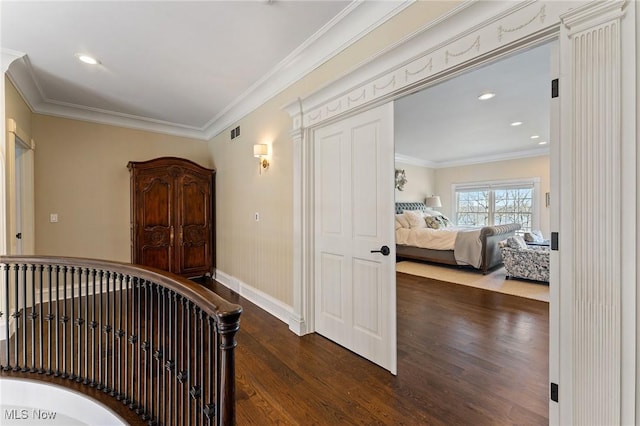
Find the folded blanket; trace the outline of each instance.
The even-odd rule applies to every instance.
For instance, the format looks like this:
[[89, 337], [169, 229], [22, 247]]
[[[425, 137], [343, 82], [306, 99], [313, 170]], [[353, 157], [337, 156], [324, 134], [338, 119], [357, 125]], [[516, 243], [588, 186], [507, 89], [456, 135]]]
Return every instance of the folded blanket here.
[[457, 263], [461, 265], [470, 265], [480, 269], [482, 262], [482, 243], [480, 239], [480, 229], [476, 229], [472, 230], [461, 231], [457, 233], [454, 248], [454, 257]]

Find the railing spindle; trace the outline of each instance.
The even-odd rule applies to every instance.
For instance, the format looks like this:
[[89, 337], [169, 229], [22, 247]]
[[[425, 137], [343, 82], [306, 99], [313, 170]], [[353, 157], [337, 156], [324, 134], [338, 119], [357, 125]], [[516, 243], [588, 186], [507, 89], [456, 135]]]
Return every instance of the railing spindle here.
[[47, 342], [48, 364], [48, 368], [46, 374], [49, 375], [53, 374], [52, 353], [52, 327], [52, 323], [55, 323], [55, 317], [53, 314], [52, 296], [53, 292], [52, 283], [52, 265], [47, 265], [48, 279], [48, 314], [46, 318], [47, 322], [48, 336]]
[[122, 399], [123, 404], [128, 405], [130, 401], [130, 394], [127, 390], [127, 385], [129, 382], [129, 366], [130, 354], [128, 342], [130, 330], [130, 321], [132, 321], [133, 315], [130, 304], [131, 292], [131, 276], [126, 275], [124, 300], [126, 316], [125, 320], [123, 342], [124, 348], [124, 356], [123, 360], [124, 368], [124, 373], [122, 393], [123, 398]]
[[38, 269], [39, 273], [39, 335], [40, 339], [39, 350], [40, 367], [37, 372], [42, 375], [45, 371], [44, 352], [44, 321], [43, 292], [44, 265], [39, 265]]
[[187, 350], [187, 354], [186, 358], [187, 362], [187, 384], [186, 388], [187, 392], [187, 425], [192, 425], [192, 401], [190, 397], [189, 399], [190, 393], [190, 386], [189, 386], [193, 379], [193, 373], [191, 367], [191, 338], [192, 334], [191, 313], [191, 304], [188, 300], [186, 303], [187, 314], [186, 312], [187, 322], [187, 344], [186, 346]]
[[123, 327], [123, 275], [118, 273], [118, 289], [117, 298], [118, 302], [116, 311], [118, 319], [117, 324], [117, 332], [114, 334], [117, 338], [118, 353], [117, 368], [117, 388], [114, 383], [116, 401], [123, 399], [122, 378], [122, 370], [123, 350], [122, 339], [125, 334]]
[[[70, 281], [71, 281], [70, 286], [71, 293], [70, 316], [71, 321], [69, 326], [70, 332], [70, 370], [69, 379], [75, 380], [76, 376], [74, 369], [75, 367], [75, 353], [74, 346], [76, 341], [75, 336], [75, 270], [74, 266], [69, 269]], [[65, 283], [67, 278], [67, 274], [65, 272]], [[65, 296], [65, 305], [67, 300]]]
[[96, 382], [96, 389], [101, 390], [103, 387], [103, 370], [102, 366], [103, 350], [103, 338], [102, 334], [103, 312], [103, 278], [104, 272], [100, 270], [101, 271], [97, 271], [98, 283], [99, 292], [97, 296], [98, 300], [97, 307], [98, 305], [98, 312], [96, 324], [95, 323], [98, 345], [96, 361], [98, 366], [98, 373]]
[[22, 369], [19, 371], [24, 372], [29, 371], [28, 367], [27, 358], [27, 349], [26, 351], [27, 343], [27, 265], [23, 264], [21, 268], [22, 272], [22, 289], [23, 289], [21, 301], [22, 300], [21, 318], [22, 320], [22, 344], [23, 362]]
[[[180, 407], [184, 408], [184, 394], [185, 392], [184, 387], [184, 383], [186, 380], [187, 375], [186, 375], [184, 355], [185, 351], [185, 347], [184, 342], [180, 349], [180, 369], [178, 375], [178, 380], [180, 384]], [[181, 297], [181, 339], [178, 341], [185, 342], [186, 338], [185, 324], [186, 322], [185, 316], [186, 306], [186, 300]], [[182, 420], [181, 424], [184, 424], [185, 420], [185, 416], [180, 416], [181, 421]]]
[[[0, 277], [4, 278], [4, 301], [0, 318], [6, 330], [0, 369], [12, 370], [18, 374], [44, 373], [73, 380], [80, 385], [95, 387], [134, 410], [151, 425], [205, 424], [226, 425], [235, 423], [235, 388], [234, 349], [241, 308], [227, 302], [203, 287], [175, 276], [127, 264], [95, 260], [37, 256], [0, 256]], [[47, 380], [61, 384], [68, 382], [53, 378]]]
[[[36, 311], [35, 294], [35, 265], [30, 265], [29, 269], [31, 272], [31, 306], [29, 318], [31, 323], [31, 364], [28, 372], [37, 372], [36, 363], [36, 320], [38, 316]], [[26, 276], [27, 268], [25, 264], [25, 279], [26, 281]]]
[[111, 296], [110, 290], [111, 284], [111, 273], [106, 270], [106, 306], [103, 319], [104, 323], [103, 329], [104, 335], [104, 343], [105, 347], [103, 356], [105, 359], [105, 364], [103, 385], [103, 392], [108, 393], [112, 392], [109, 383], [110, 383], [109, 366], [109, 358], [113, 356], [110, 339], [110, 335], [112, 328], [110, 320], [111, 312], [110, 302]]
[[214, 365], [217, 365], [217, 344], [214, 349], [215, 324], [213, 318], [208, 317], [207, 326], [207, 351], [208, 355], [207, 360], [207, 369], [208, 373], [207, 388], [207, 392], [206, 399], [202, 399], [208, 403], [204, 407], [204, 412], [209, 424], [215, 417], [217, 408], [215, 401], [216, 401], [214, 393], [214, 382], [217, 383], [218, 371], [214, 369]]
[[[198, 356], [194, 362], [195, 366], [194, 377], [198, 378], [195, 384], [194, 394], [195, 402], [195, 414], [196, 426], [200, 426], [201, 422], [204, 423], [202, 416], [203, 414], [200, 408], [200, 402], [203, 390], [202, 389], [204, 382], [204, 375], [203, 371], [204, 357]], [[203, 318], [203, 314], [200, 308], [196, 307], [196, 343], [195, 341], [196, 347], [195, 354], [202, 354], [203, 348], [203, 336], [204, 330], [202, 326]]]
[[85, 344], [84, 357], [84, 369], [85, 373], [82, 382], [84, 385], [88, 385], [90, 382], [89, 375], [90, 377], [89, 368], [89, 330], [90, 326], [89, 315], [89, 307], [90, 299], [89, 301], [90, 278], [90, 268], [83, 268], [84, 274], [85, 294], [84, 315], [83, 313], [84, 323], [84, 340]]
[[152, 316], [152, 323], [157, 320], [157, 324], [155, 336], [156, 348], [154, 355], [156, 366], [155, 391], [156, 402], [155, 405], [155, 412], [160, 414], [155, 417], [156, 422], [161, 420], [161, 414], [162, 406], [160, 397], [162, 385], [161, 379], [162, 375], [162, 368], [163, 348], [161, 335], [162, 331], [161, 314], [161, 294], [160, 287], [154, 284], [156, 304], [154, 304], [158, 315]]
[[137, 391], [137, 400], [135, 406], [137, 415], [141, 415], [143, 411], [141, 406], [145, 404], [142, 399], [142, 381], [145, 374], [143, 369], [142, 356], [142, 347], [143, 343], [142, 336], [141, 318], [142, 300], [142, 284], [138, 279], [136, 285], [137, 300], [136, 304], [137, 310], [136, 322], [137, 330], [137, 336], [134, 340], [134, 343], [139, 343], [136, 345], [137, 355], [137, 369], [136, 369], [138, 380], [135, 382], [134, 387]]
[[111, 357], [111, 382], [109, 394], [113, 397], [117, 396], [116, 387], [116, 355], [117, 357], [116, 348], [116, 305], [116, 286], [117, 274], [113, 273], [108, 283], [109, 288], [113, 287], [111, 293], [108, 297], [112, 302], [112, 308], [107, 310], [109, 317], [109, 333], [107, 337], [111, 336], [111, 341], [110, 343], [111, 347], [109, 353]]
[[63, 306], [62, 311], [63, 309], [62, 317], [60, 318], [60, 322], [62, 329], [62, 372], [61, 377], [65, 378], [68, 377], [67, 372], [67, 346], [68, 342], [67, 337], [67, 327], [66, 325], [68, 321], [67, 310], [67, 267], [63, 265], [62, 269], [63, 279], [62, 278], [63, 294], [63, 300], [62, 302]]
[[[157, 348], [155, 337], [154, 328], [156, 328], [154, 310], [155, 305], [154, 300], [154, 285], [148, 282], [148, 295], [150, 299], [150, 302], [148, 306], [147, 322], [149, 325], [149, 351], [150, 356], [149, 361], [149, 374], [147, 380], [149, 383], [149, 397], [150, 413], [156, 412], [155, 400], [155, 381], [153, 380], [154, 372], [154, 360], [156, 360]], [[150, 414], [150, 419], [153, 419]]]
[[[150, 310], [149, 291], [149, 286], [147, 281], [144, 281], [142, 285], [144, 292], [144, 311], [145, 315], [144, 320], [145, 320], [144, 329], [144, 341], [143, 345], [144, 357], [142, 380], [143, 394], [142, 403], [144, 407], [149, 407], [148, 390], [148, 383], [150, 375], [149, 370], [149, 352], [150, 348], [149, 335], [149, 317], [148, 315]], [[142, 413], [143, 420], [148, 420], [149, 416], [146, 408]]]
[[[172, 291], [169, 294], [169, 358], [166, 367], [169, 377], [169, 401], [173, 401], [176, 394], [176, 374], [175, 376], [176, 362], [177, 332], [178, 328], [176, 323], [178, 316], [177, 314], [178, 310], [178, 305], [176, 302], [176, 293]], [[173, 404], [169, 406], [169, 424], [175, 424]]]
[[14, 312], [13, 316], [16, 329], [16, 333], [15, 358], [14, 360], [16, 364], [14, 367], [13, 371], [20, 371], [19, 353], [20, 343], [19, 338], [20, 334], [18, 329], [21, 315], [19, 300], [19, 291], [20, 287], [19, 282], [19, 265], [15, 265], [15, 301]]
[[4, 371], [11, 369], [11, 362], [10, 357], [11, 357], [10, 334], [10, 310], [9, 306], [10, 302], [9, 284], [10, 278], [10, 265], [3, 265], [4, 274], [5, 290], [4, 294], [5, 306], [4, 316], [5, 328], [5, 343], [6, 363], [2, 366]]
[[[162, 306], [162, 331], [163, 329], [162, 338], [162, 345], [164, 353], [163, 359], [170, 359], [169, 342], [167, 331], [167, 305], [168, 291], [163, 287], [161, 288]], [[160, 366], [162, 370], [162, 392], [161, 401], [163, 401], [161, 413], [162, 424], [167, 425], [167, 407], [166, 400], [167, 376], [163, 363], [161, 361]]]
[[97, 343], [98, 347], [98, 354], [96, 354], [97, 349], [96, 346], [96, 329], [98, 326], [98, 322], [96, 316], [97, 311], [96, 292], [96, 278], [99, 272], [95, 269], [92, 269], [91, 273], [92, 289], [92, 319], [90, 324], [91, 330], [92, 347], [91, 358], [91, 364], [92, 372], [91, 377], [90, 386], [94, 387], [98, 387], [98, 382], [96, 379], [96, 360], [100, 359], [99, 351], [100, 345], [99, 338]]

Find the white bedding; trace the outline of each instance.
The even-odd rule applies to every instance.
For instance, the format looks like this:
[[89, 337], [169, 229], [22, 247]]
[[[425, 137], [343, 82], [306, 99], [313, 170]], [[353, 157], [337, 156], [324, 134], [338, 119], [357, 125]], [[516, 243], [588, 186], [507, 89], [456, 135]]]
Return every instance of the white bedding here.
[[455, 245], [455, 241], [459, 230], [467, 230], [471, 228], [463, 227], [449, 227], [441, 229], [434, 229], [433, 228], [417, 228], [412, 229], [406, 228], [400, 228], [396, 230], [396, 243], [403, 245], [440, 250], [453, 250]]
[[396, 230], [396, 242], [397, 244], [437, 250], [453, 250], [455, 259], [458, 264], [471, 265], [479, 269], [481, 262], [482, 245], [480, 239], [480, 227], [448, 227], [443, 229], [421, 228], [400, 228]]

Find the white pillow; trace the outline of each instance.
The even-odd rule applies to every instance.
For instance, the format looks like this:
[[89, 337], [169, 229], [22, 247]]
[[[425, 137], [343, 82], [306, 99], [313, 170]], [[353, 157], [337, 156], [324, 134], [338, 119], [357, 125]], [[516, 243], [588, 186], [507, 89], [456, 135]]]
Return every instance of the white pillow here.
[[427, 226], [425, 222], [424, 217], [421, 211], [412, 211], [404, 210], [403, 213], [407, 220], [409, 224], [411, 229], [421, 228], [425, 228]]
[[544, 240], [544, 238], [542, 232], [539, 230], [532, 230], [531, 234], [532, 234], [534, 243], [535, 242], [543, 242]]
[[402, 214], [396, 214], [396, 221], [399, 223], [402, 228], [406, 228], [409, 229], [410, 227], [410, 225], [406, 217]]
[[522, 249], [526, 249], [527, 245], [522, 236], [518, 235], [514, 235], [516, 236], [509, 237], [507, 240], [507, 246], [511, 248]]
[[424, 212], [424, 216], [437, 216], [441, 215], [441, 213], [437, 211], [427, 208], [426, 208]]

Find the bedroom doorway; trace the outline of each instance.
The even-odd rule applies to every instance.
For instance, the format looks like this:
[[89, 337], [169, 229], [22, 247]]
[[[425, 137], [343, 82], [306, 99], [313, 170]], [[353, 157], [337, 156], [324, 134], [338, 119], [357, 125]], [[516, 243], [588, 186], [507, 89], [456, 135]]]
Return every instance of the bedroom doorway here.
[[[308, 245], [313, 236], [313, 214], [307, 210], [313, 200], [307, 182], [313, 182], [311, 151], [306, 148], [310, 129], [346, 118], [350, 115], [434, 85], [463, 71], [557, 38], [558, 54], [552, 54], [553, 64], [562, 71], [557, 97], [552, 99], [550, 154], [550, 183], [551, 228], [557, 235], [559, 251], [551, 250], [549, 322], [549, 399], [544, 401], [550, 424], [572, 424], [576, 418], [583, 422], [596, 418], [602, 423], [634, 423], [636, 357], [635, 316], [623, 314], [635, 312], [636, 290], [636, 234], [627, 230], [636, 228], [636, 122], [636, 45], [637, 9], [634, 2], [586, 2], [577, 7], [571, 2], [462, 2], [460, 10], [426, 27], [344, 76], [286, 107], [291, 117], [294, 160], [294, 297], [293, 312], [290, 328], [301, 334], [314, 331], [309, 300], [313, 283], [313, 254]], [[610, 202], [593, 204], [593, 194], [606, 194]], [[578, 237], [589, 234], [595, 244], [583, 245]], [[575, 385], [586, 381], [597, 384], [591, 387]], [[597, 108], [613, 104], [617, 108]]]
[[[525, 186], [532, 189], [518, 193], [534, 194], [514, 201], [523, 204], [529, 201], [529, 220], [526, 224], [526, 231], [541, 230], [545, 240], [551, 240], [551, 229], [558, 229], [559, 215], [550, 199], [550, 194], [557, 193], [558, 148], [552, 143], [558, 141], [558, 105], [551, 97], [551, 81], [558, 76], [558, 40], [552, 40], [515, 52], [508, 56], [452, 77], [396, 100], [395, 117], [396, 172], [405, 176], [406, 182], [401, 190], [396, 187], [396, 206], [414, 203], [433, 203], [430, 208], [455, 222], [460, 216], [460, 198], [457, 189], [475, 190], [474, 186], [491, 188]], [[500, 292], [534, 300], [523, 303], [521, 315], [506, 314], [492, 319], [498, 322], [485, 330], [479, 324], [475, 330], [489, 335], [501, 327], [500, 322], [511, 326], [492, 338], [510, 338], [508, 333], [525, 334], [530, 330], [522, 318], [536, 322], [538, 328], [551, 330], [548, 335], [532, 334], [531, 338], [548, 349], [527, 356], [536, 356], [524, 368], [540, 369], [522, 382], [531, 381], [539, 413], [549, 414], [558, 408], [548, 403], [548, 383], [555, 381], [558, 375], [557, 360], [550, 359], [550, 355], [558, 352], [556, 328], [552, 325], [559, 315], [559, 290], [552, 284], [558, 282], [558, 271], [553, 271], [546, 279], [549, 283], [515, 280], [507, 281], [504, 269], [498, 265], [485, 275], [471, 267], [460, 268], [449, 264], [449, 258], [445, 256], [442, 264], [407, 258], [396, 264], [396, 271], [403, 274]], [[489, 220], [493, 217], [492, 206], [477, 197], [473, 202]], [[435, 346], [451, 345], [453, 351], [466, 351], [455, 346], [453, 336], [448, 336], [449, 341], [434, 342]], [[398, 283], [416, 291], [407, 281], [404, 275], [397, 277]], [[462, 313], [455, 311], [449, 319], [455, 323], [460, 322]], [[400, 317], [406, 308], [399, 308], [398, 324], [411, 324]], [[476, 309], [482, 309], [489, 299], [481, 298]], [[496, 196], [488, 191], [486, 201], [495, 202]], [[540, 314], [540, 304], [547, 304], [546, 314]], [[549, 253], [552, 263], [557, 261], [556, 254]], [[501, 357], [488, 351], [482, 356]], [[399, 350], [406, 350], [399, 337]], [[402, 292], [399, 287], [398, 298], [402, 304]], [[494, 317], [489, 310], [486, 321]], [[486, 101], [478, 98], [487, 93]], [[495, 382], [499, 386], [500, 380], [497, 376]]]

